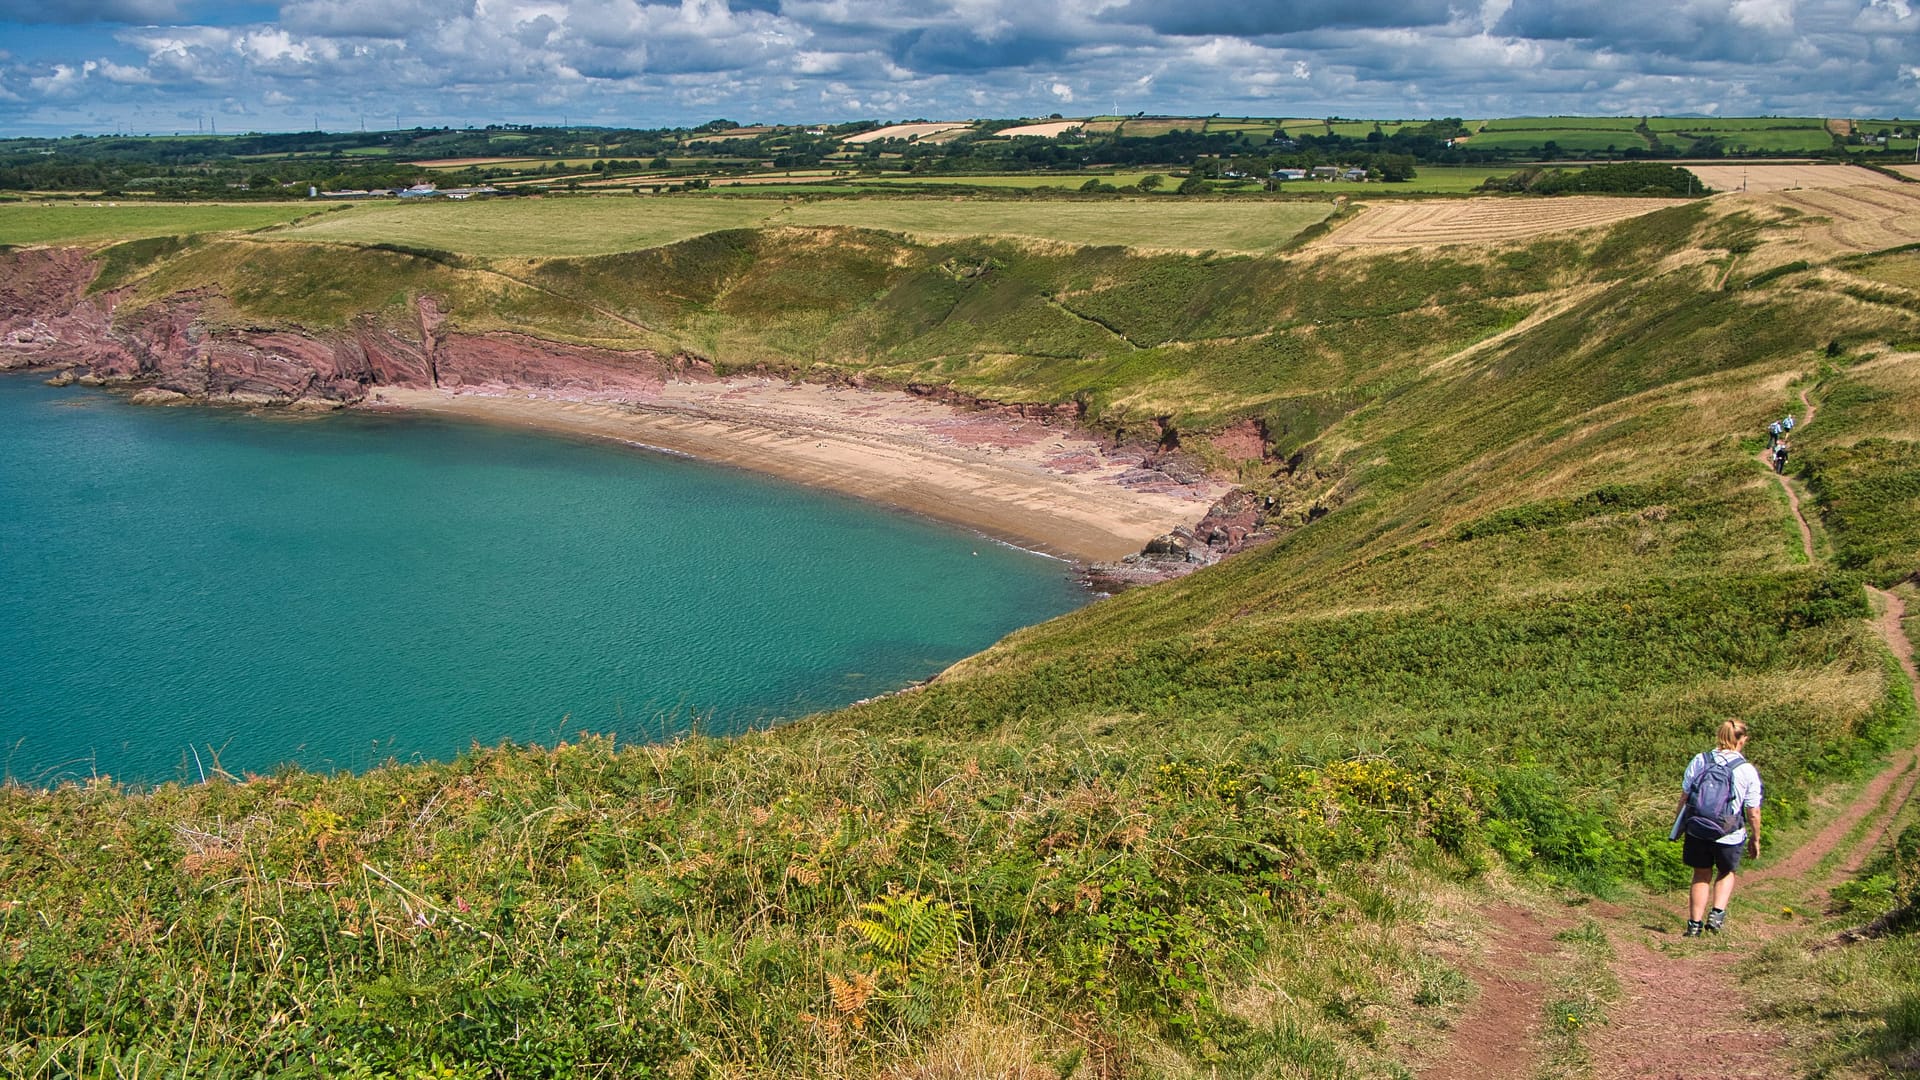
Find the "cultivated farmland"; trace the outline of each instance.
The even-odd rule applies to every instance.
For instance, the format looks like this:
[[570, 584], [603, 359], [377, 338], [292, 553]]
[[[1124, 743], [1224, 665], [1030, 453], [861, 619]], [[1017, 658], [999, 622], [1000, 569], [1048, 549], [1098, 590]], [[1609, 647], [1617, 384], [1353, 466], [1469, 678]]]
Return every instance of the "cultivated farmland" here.
[[1729, 192], [1745, 190], [1751, 194], [1797, 189], [1896, 185], [1898, 181], [1866, 169], [1845, 165], [1812, 165], [1728, 164], [1712, 165], [1691, 164], [1684, 166], [1716, 191]]
[[1058, 121], [1023, 125], [1001, 130], [996, 134], [1009, 137], [1026, 136], [1052, 138], [1081, 127], [1085, 121], [1077, 120]]
[[879, 140], [896, 139], [915, 139], [934, 135], [951, 130], [968, 128], [973, 125], [969, 122], [929, 123], [898, 124], [846, 137], [842, 142], [852, 145], [861, 145]]
[[1779, 192], [1759, 197], [1762, 204], [1787, 208], [1814, 220], [1793, 229], [1787, 242], [1772, 245], [1778, 259], [1796, 250], [1810, 258], [1850, 252], [1870, 252], [1920, 241], [1920, 186], [1889, 182], [1840, 188], [1813, 188]]
[[133, 204], [47, 202], [0, 204], [0, 245], [70, 244], [86, 245], [162, 236], [258, 229], [335, 209], [306, 202], [257, 204]]
[[1609, 197], [1567, 197], [1547, 199], [1495, 198], [1367, 204], [1356, 217], [1317, 242], [1315, 246], [1340, 247], [1400, 248], [1505, 242], [1547, 234], [1604, 225], [1669, 207], [1686, 200]]

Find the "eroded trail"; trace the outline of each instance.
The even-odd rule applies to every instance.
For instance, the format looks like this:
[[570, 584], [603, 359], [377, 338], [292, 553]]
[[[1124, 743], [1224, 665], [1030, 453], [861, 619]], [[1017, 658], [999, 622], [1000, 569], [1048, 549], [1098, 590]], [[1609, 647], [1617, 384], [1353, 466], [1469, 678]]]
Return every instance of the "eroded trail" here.
[[[1784, 859], [1743, 872], [1728, 935], [1720, 939], [1681, 941], [1677, 898], [1651, 898], [1631, 905], [1590, 904], [1585, 911], [1603, 925], [1617, 952], [1611, 966], [1620, 993], [1604, 1027], [1588, 1038], [1592, 1076], [1609, 1080], [1633, 1078], [1784, 1078], [1797, 1075], [1784, 1034], [1749, 1018], [1738, 967], [1759, 946], [1796, 926], [1784, 911], [1767, 911], [1752, 889], [1769, 884], [1792, 889], [1793, 904], [1819, 906], [1832, 886], [1864, 864], [1920, 781], [1920, 754], [1912, 747], [1898, 753], [1815, 834]], [[1544, 1021], [1545, 985], [1514, 978], [1488, 979], [1485, 970], [1536, 970], [1555, 949], [1550, 936], [1496, 908], [1486, 958], [1471, 974], [1482, 993], [1458, 1024], [1448, 1054], [1418, 1074], [1425, 1080], [1465, 1077], [1483, 1080], [1537, 1076], [1543, 1066], [1530, 1035]], [[1866, 586], [1877, 610], [1873, 626], [1899, 661], [1919, 705], [1920, 683], [1912, 644], [1903, 631], [1904, 603], [1897, 594]], [[1818, 561], [1813, 532], [1793, 484], [1784, 475], [1773, 474], [1784, 491], [1808, 561]], [[1815, 407], [1802, 389], [1803, 428], [1814, 421]], [[1757, 459], [1771, 472], [1770, 456], [1764, 452]], [[1483, 1045], [1490, 1038], [1504, 1044], [1498, 1049]]]
[[1528, 1034], [1537, 1029], [1549, 982], [1542, 963], [1555, 951], [1554, 935], [1562, 926], [1551, 924], [1532, 911], [1509, 904], [1488, 911], [1491, 927], [1486, 951], [1467, 973], [1480, 992], [1455, 1027], [1447, 1055], [1420, 1072], [1422, 1080], [1485, 1080], [1489, 1078], [1531, 1076], [1539, 1048]]

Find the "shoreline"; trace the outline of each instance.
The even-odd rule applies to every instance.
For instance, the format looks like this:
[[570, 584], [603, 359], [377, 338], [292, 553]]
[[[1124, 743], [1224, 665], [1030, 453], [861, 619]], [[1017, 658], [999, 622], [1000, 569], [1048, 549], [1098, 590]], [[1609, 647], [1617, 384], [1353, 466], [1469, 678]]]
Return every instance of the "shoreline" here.
[[905, 510], [979, 532], [989, 538], [1078, 563], [1110, 562], [1140, 551], [1148, 541], [1199, 520], [1232, 486], [1216, 479], [1184, 484], [1143, 467], [1143, 453], [1115, 450], [1080, 431], [1055, 423], [965, 411], [899, 391], [789, 382], [769, 377], [736, 377], [722, 380], [668, 382], [642, 397], [611, 398], [534, 392], [505, 386], [446, 389], [376, 387], [352, 408], [438, 416], [623, 442], [639, 448], [725, 464]]

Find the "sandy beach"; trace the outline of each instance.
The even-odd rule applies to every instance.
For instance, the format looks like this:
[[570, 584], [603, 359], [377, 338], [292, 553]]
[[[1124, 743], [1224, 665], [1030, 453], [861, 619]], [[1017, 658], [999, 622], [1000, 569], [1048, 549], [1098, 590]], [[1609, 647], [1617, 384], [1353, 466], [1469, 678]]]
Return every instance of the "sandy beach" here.
[[670, 382], [639, 398], [597, 399], [505, 389], [442, 390], [379, 388], [364, 404], [615, 440], [720, 462], [847, 494], [947, 521], [1020, 546], [1079, 561], [1110, 561], [1139, 550], [1147, 540], [1200, 519], [1229, 486], [1212, 480], [1185, 486], [1141, 467], [1142, 454], [1115, 451], [1063, 424], [961, 410], [899, 392], [787, 382], [768, 378], [736, 378], [722, 381]]

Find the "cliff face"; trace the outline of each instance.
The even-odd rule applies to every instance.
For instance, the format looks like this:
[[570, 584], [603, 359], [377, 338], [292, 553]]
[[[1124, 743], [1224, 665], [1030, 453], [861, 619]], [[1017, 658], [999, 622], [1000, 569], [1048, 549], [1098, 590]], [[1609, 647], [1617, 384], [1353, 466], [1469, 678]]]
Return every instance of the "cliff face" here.
[[145, 383], [158, 398], [327, 408], [359, 402], [375, 387], [506, 389], [613, 397], [645, 396], [669, 378], [697, 378], [711, 371], [703, 362], [641, 350], [626, 352], [581, 347], [506, 334], [478, 335], [442, 332], [442, 316], [431, 299], [419, 299], [410, 333], [364, 319], [343, 330], [213, 329], [204, 317], [210, 297], [186, 293], [116, 318], [124, 293], [87, 294], [99, 265], [80, 251], [37, 249], [0, 254], [0, 369], [43, 366], [67, 367], [87, 381]]

